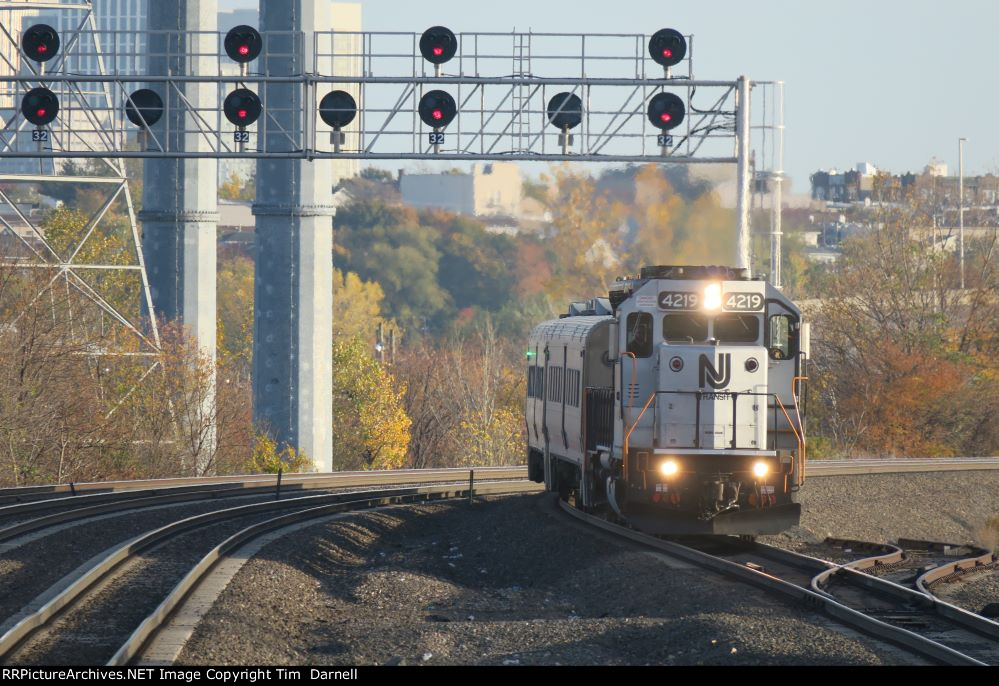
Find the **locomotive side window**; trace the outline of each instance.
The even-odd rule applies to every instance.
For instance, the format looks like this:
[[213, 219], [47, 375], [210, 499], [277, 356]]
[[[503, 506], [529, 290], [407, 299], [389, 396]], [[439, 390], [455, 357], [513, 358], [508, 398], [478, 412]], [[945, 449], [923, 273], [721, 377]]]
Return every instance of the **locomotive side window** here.
[[717, 317], [714, 322], [714, 338], [724, 343], [756, 343], [760, 336], [760, 320], [758, 316], [752, 315], [725, 314]]
[[768, 341], [767, 345], [771, 358], [777, 360], [784, 360], [791, 359], [798, 351], [798, 335], [792, 326], [792, 318], [786, 315], [777, 315], [770, 318], [769, 322]]
[[669, 314], [664, 317], [663, 324], [663, 331], [664, 339], [669, 343], [694, 343], [707, 341], [708, 335], [708, 318], [702, 315], [692, 314]]
[[627, 319], [627, 352], [634, 354], [636, 358], [650, 358], [653, 350], [653, 316], [648, 313], [631, 313]]

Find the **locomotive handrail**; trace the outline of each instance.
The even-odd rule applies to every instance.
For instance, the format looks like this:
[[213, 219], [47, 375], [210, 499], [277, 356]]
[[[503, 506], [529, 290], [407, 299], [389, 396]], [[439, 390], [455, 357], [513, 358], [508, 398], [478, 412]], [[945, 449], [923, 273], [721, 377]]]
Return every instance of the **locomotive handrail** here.
[[[625, 357], [630, 357], [632, 361], [632, 381], [627, 394], [629, 413], [628, 421], [630, 421], [631, 395], [631, 388], [637, 389], [637, 357], [634, 353], [626, 352], [621, 355], [621, 360]], [[633, 427], [627, 433], [624, 439], [623, 472], [627, 479], [629, 462], [628, 451], [628, 440], [635, 427], [648, 407], [648, 402], [645, 408]], [[623, 365], [621, 371], [621, 381], [622, 393], [621, 397], [622, 409], [622, 420], [625, 404], [625, 395], [623, 391]]]
[[[799, 447], [799, 461], [804, 453], [804, 445], [803, 426], [799, 432], [800, 420], [800, 414], [798, 414], [798, 427], [776, 393], [762, 393], [749, 391], [741, 392], [723, 391], [718, 394], [731, 395], [733, 400], [733, 428], [732, 449], [739, 449], [737, 437], [736, 413], [735, 409], [739, 397], [764, 397], [774, 399], [774, 427], [776, 432], [777, 422], [777, 408], [781, 410], [790, 427]], [[700, 448], [700, 405], [705, 391], [668, 391], [660, 390], [651, 394], [642, 411], [625, 433], [623, 449], [623, 465], [626, 471], [630, 444], [630, 437], [637, 428], [646, 413], [660, 395], [686, 395], [697, 396], [697, 416], [695, 429], [694, 448]], [[658, 437], [654, 435], [652, 440], [657, 441]], [[797, 411], [797, 398], [794, 405]]]
[[634, 423], [625, 434], [623, 448], [624, 451], [623, 460], [624, 477], [628, 479], [628, 464], [629, 444], [630, 436], [637, 427], [645, 413], [653, 402], [662, 391], [658, 391], [651, 394], [642, 411]]
[[799, 441], [799, 470], [798, 485], [800, 486], [804, 483], [805, 477], [806, 453], [806, 442], [805, 431], [801, 416], [799, 398], [797, 391], [801, 384], [808, 381], [808, 376], [796, 376], [792, 381], [791, 391], [795, 406], [796, 415], [801, 433]]

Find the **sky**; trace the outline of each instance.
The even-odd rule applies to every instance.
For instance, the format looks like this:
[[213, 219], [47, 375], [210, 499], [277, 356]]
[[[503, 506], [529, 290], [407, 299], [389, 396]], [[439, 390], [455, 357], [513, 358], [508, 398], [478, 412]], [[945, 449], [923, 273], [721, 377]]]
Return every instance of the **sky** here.
[[[965, 159], [967, 175], [999, 173], [999, 67], [993, 48], [999, 17], [997, 0], [845, 0], [715, 0], [709, 1], [621, 0], [612, 3], [587, 0], [565, 3], [513, 0], [491, 3], [447, 0], [422, 3], [409, 0], [362, 0], [365, 31], [421, 31], [435, 23], [460, 31], [624, 32], [649, 34], [666, 26], [694, 35], [696, 49], [695, 76], [704, 79], [732, 80], [742, 74], [756, 80], [783, 80], [786, 84], [786, 168], [798, 193], [807, 191], [809, 175], [818, 169], [848, 169], [863, 161], [893, 172], [920, 171], [935, 156], [957, 173], [958, 138], [966, 136]], [[253, 8], [257, 0], [219, 0], [220, 9]]]

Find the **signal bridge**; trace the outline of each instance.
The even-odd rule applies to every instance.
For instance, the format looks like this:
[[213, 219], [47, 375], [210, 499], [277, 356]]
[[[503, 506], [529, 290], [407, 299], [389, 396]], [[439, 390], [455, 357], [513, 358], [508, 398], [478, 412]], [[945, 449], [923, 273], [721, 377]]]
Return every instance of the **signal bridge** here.
[[[4, 117], [0, 131], [0, 157], [12, 160], [102, 159], [124, 180], [124, 158], [147, 160], [143, 247], [132, 219], [147, 313], [185, 321], [209, 355], [214, 353], [214, 199], [203, 197], [205, 184], [214, 184], [219, 159], [258, 159], [256, 216], [259, 257], [256, 278], [254, 357], [254, 409], [256, 418], [271, 425], [278, 439], [308, 452], [323, 469], [330, 451], [328, 362], [331, 336], [331, 270], [332, 162], [338, 160], [410, 160], [728, 164], [737, 167], [738, 262], [746, 268], [750, 260], [749, 210], [754, 179], [775, 180], [772, 260], [779, 260], [779, 216], [783, 147], [782, 83], [695, 79], [693, 38], [667, 28], [653, 34], [457, 33], [439, 25], [420, 33], [330, 32], [329, 9], [311, 0], [269, 0], [261, 5], [261, 30], [243, 25], [224, 35], [214, 30], [212, 1], [188, 0], [186, 17], [152, 4], [146, 41], [127, 40], [118, 32], [97, 31], [91, 15], [70, 37], [47, 26], [29, 26], [21, 36], [6, 35], [24, 56], [21, 67], [0, 78], [0, 88], [16, 95], [17, 110]], [[137, 62], [124, 46], [145, 44], [148, 74], [106, 68], [105, 54], [116, 54], [115, 65]], [[128, 326], [154, 349], [158, 340], [138, 321]], [[0, 183], [34, 183], [41, 177], [6, 174]]]

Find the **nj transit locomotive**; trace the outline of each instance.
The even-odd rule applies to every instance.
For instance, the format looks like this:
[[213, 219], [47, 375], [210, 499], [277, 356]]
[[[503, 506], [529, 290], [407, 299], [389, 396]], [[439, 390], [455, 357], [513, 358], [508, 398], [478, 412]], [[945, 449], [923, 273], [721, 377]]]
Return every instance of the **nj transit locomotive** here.
[[620, 279], [610, 287], [609, 297], [571, 305], [567, 316], [538, 325], [529, 338], [527, 417], [529, 477], [588, 511], [606, 506], [638, 528], [651, 533], [761, 535], [778, 533], [800, 522], [797, 493], [804, 480], [805, 440], [802, 400], [808, 352], [808, 329], [798, 308], [771, 284], [750, 278], [747, 270], [718, 267], [660, 266], [643, 268], [640, 277]]

